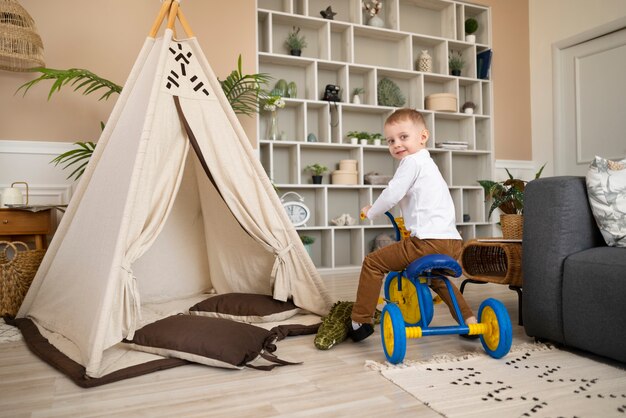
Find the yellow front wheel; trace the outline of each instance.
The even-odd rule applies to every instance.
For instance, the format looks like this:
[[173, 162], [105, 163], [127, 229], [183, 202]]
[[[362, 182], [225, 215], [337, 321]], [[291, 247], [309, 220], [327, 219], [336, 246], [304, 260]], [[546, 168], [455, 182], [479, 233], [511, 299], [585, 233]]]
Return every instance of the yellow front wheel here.
[[387, 303], [383, 309], [381, 316], [381, 336], [383, 349], [386, 357], [390, 363], [395, 364], [402, 362], [406, 353], [406, 330], [403, 317], [399, 307], [392, 303]]
[[485, 324], [488, 331], [480, 335], [481, 342], [486, 352], [491, 356], [495, 358], [500, 358], [506, 355], [510, 350], [512, 343], [512, 327], [509, 315], [504, 305], [499, 301], [490, 297], [482, 303], [479, 309], [478, 316], [481, 324]]

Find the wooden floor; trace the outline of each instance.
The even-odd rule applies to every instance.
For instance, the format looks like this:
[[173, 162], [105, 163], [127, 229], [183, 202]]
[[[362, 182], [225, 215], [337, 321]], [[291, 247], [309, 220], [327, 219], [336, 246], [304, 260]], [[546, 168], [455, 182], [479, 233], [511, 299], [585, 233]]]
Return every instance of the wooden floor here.
[[[374, 371], [364, 368], [365, 360], [384, 361], [378, 330], [373, 336], [358, 344], [347, 341], [327, 351], [317, 350], [313, 344], [313, 336], [291, 337], [278, 343], [277, 355], [287, 360], [304, 361], [303, 365], [280, 367], [270, 372], [247, 369], [238, 371], [188, 365], [90, 389], [81, 389], [30, 353], [23, 342], [0, 343], [0, 417], [89, 417], [93, 416], [154, 417], [254, 417], [339, 416], [379, 417], [408, 416], [430, 417], [439, 415]], [[432, 355], [446, 353], [458, 354], [482, 348], [479, 341], [462, 339], [457, 336], [438, 336], [409, 341], [406, 359], [428, 360]], [[490, 284], [469, 285], [465, 291], [467, 301], [475, 311], [486, 297], [496, 297], [505, 304], [511, 316], [514, 330], [514, 344], [532, 341], [517, 324], [517, 295], [505, 286]], [[335, 300], [354, 300], [357, 278], [354, 273], [324, 277]], [[451, 324], [450, 316], [444, 304], [435, 305], [434, 325]]]

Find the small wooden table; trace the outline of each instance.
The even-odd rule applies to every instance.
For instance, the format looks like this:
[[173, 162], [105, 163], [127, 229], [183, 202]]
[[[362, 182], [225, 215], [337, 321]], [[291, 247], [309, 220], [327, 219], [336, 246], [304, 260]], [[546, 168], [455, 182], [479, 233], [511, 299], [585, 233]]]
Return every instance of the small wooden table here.
[[521, 241], [503, 240], [496, 238], [470, 240], [465, 244], [461, 258], [461, 262], [466, 279], [461, 283], [460, 292], [463, 293], [465, 285], [469, 283], [492, 283], [508, 285], [510, 290], [515, 290], [518, 295], [518, 308], [519, 316], [518, 321], [519, 325], [523, 325], [522, 314], [522, 287], [523, 281], [521, 265], [522, 255], [522, 246]]
[[52, 209], [46, 209], [35, 212], [27, 210], [0, 208], [0, 240], [23, 240], [34, 237], [35, 249], [43, 249], [47, 247], [47, 235], [52, 232]]

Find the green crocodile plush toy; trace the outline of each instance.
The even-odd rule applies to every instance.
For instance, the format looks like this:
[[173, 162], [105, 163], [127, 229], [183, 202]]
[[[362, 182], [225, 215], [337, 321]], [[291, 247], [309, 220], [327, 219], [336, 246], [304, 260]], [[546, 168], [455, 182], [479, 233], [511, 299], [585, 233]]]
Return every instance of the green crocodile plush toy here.
[[[343, 301], [339, 301], [332, 306], [328, 315], [322, 318], [322, 323], [319, 328], [316, 336], [314, 340], [314, 345], [321, 350], [327, 350], [344, 341], [347, 337], [349, 327], [351, 327], [351, 313], [354, 302]], [[380, 319], [380, 311], [377, 310], [375, 316], [375, 323], [379, 323]]]

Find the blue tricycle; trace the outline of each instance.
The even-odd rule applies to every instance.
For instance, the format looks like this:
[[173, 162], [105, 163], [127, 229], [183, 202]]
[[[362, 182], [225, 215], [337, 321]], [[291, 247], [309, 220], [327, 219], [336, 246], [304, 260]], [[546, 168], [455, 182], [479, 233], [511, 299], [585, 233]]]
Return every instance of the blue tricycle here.
[[[402, 362], [406, 353], [407, 338], [420, 338], [425, 336], [457, 334], [462, 335], [479, 335], [483, 347], [488, 354], [495, 358], [501, 358], [509, 352], [512, 342], [512, 329], [510, 317], [503, 303], [493, 298], [485, 299], [480, 306], [477, 317], [479, 324], [466, 324], [462, 316], [448, 277], [459, 277], [462, 273], [462, 269], [458, 262], [449, 256], [441, 254], [431, 254], [415, 260], [403, 271], [389, 273], [385, 279], [384, 292], [386, 303], [381, 314], [381, 334], [383, 350], [388, 361], [394, 364]], [[428, 283], [434, 279], [444, 280], [451, 298], [459, 325], [429, 327], [434, 312], [432, 295]], [[394, 227], [397, 241], [409, 235], [403, 227], [402, 218], [394, 218], [391, 213], [385, 212]]]

